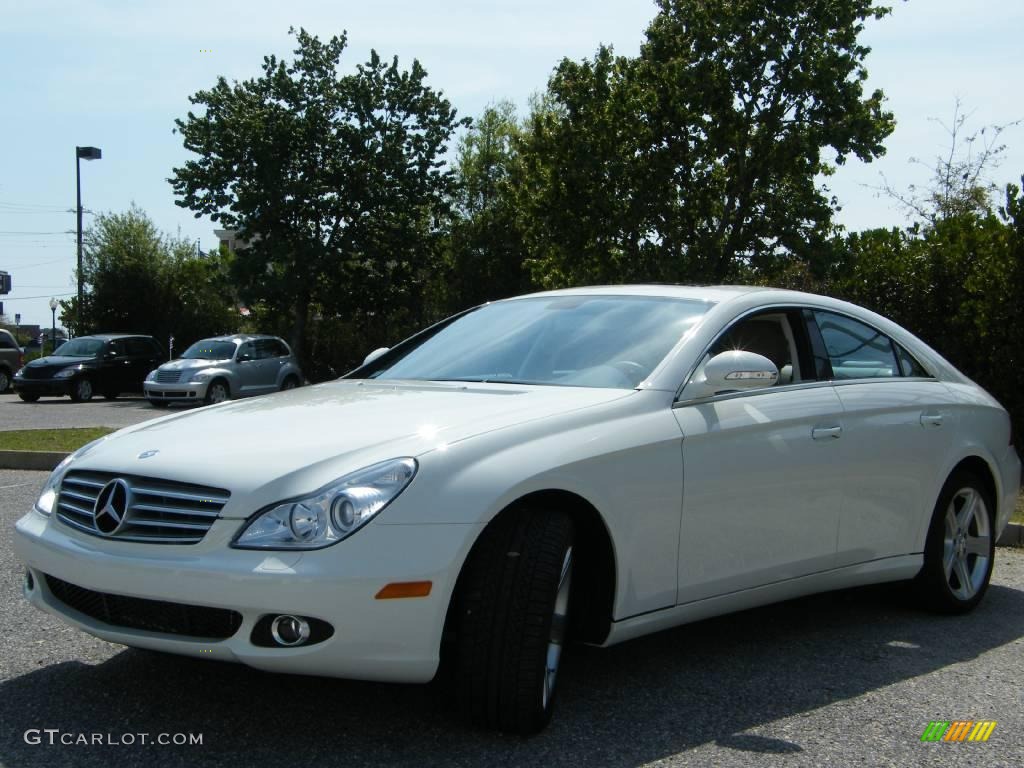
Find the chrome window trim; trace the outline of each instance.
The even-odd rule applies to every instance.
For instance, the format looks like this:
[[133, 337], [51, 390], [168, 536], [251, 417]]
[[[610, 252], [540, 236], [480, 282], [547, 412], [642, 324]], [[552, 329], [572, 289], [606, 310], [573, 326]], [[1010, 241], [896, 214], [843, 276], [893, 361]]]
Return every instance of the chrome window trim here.
[[[882, 377], [806, 382], [778, 387], [769, 388], [680, 400], [683, 390], [694, 374], [705, 356], [724, 334], [735, 325], [751, 315], [765, 313], [772, 310], [788, 311], [793, 310], [804, 310], [828, 312], [853, 320], [869, 327], [886, 338], [906, 348], [905, 344], [892, 338], [890, 334], [882, 331], [873, 324], [851, 314], [830, 308], [817, 306], [811, 303], [784, 302], [767, 304], [747, 310], [734, 318], [706, 346], [696, 358], [691, 368], [675, 392], [672, 408], [682, 405], [699, 404], [754, 394], [764, 394], [769, 391], [773, 392], [807, 388], [814, 386], [839, 386], [875, 382], [910, 381], [938, 381], [937, 377], [932, 376], [926, 377]], [[926, 368], [911, 350], [907, 349], [921, 367]]]
[[939, 383], [938, 379], [934, 377], [898, 377], [880, 378], [870, 378], [806, 382], [788, 385], [767, 387], [758, 389], [726, 393], [685, 400], [676, 400], [672, 405], [673, 409], [678, 408], [699, 405], [752, 396], [827, 387], [839, 387], [853, 385], [905, 382], [910, 383], [930, 382]]

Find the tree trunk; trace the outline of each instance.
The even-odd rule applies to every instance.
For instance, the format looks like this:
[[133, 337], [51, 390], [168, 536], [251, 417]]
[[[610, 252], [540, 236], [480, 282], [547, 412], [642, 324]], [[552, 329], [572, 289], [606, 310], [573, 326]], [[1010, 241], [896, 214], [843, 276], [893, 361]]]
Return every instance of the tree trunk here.
[[294, 308], [293, 325], [289, 341], [293, 352], [304, 369], [308, 368], [305, 358], [305, 349], [304, 345], [308, 321], [310, 295], [308, 291], [303, 291], [297, 299]]

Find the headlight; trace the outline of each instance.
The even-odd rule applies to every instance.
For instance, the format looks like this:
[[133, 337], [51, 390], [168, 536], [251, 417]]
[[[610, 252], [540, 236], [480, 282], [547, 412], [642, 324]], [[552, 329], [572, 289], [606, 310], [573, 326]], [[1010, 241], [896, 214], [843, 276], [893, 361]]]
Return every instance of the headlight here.
[[69, 465], [75, 460], [83, 456], [98, 444], [108, 438], [105, 436], [91, 442], [71, 454], [61, 461], [49, 476], [35, 505], [35, 509], [40, 513], [48, 516], [52, 514], [60, 483]]
[[346, 476], [307, 497], [284, 502], [258, 515], [250, 521], [233, 543], [233, 547], [251, 549], [318, 549], [341, 541], [364, 525], [397, 497], [413, 478], [417, 468], [416, 461], [410, 457], [382, 462]]
[[74, 366], [65, 368], [58, 371], [54, 374], [54, 378], [58, 378], [61, 379], [65, 378], [69, 378], [73, 376], [81, 370], [81, 366]]
[[197, 381], [201, 381], [207, 377], [212, 372], [208, 369], [201, 369], [192, 373], [188, 381], [193, 382]]
[[156, 374], [158, 369], [152, 369], [147, 375], [145, 379], [146, 382], [151, 382], [155, 381]]

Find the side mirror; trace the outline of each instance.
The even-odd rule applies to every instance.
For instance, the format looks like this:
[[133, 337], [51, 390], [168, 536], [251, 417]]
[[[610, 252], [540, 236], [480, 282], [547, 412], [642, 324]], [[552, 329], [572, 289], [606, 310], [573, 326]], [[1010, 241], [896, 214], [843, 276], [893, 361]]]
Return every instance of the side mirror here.
[[775, 385], [779, 379], [779, 370], [767, 357], [751, 352], [739, 350], [722, 352], [711, 359], [704, 365], [702, 377], [695, 377], [685, 388], [683, 393], [684, 399], [693, 399], [723, 393], [765, 388]]
[[368, 354], [364, 359], [362, 365], [365, 366], [376, 360], [389, 351], [390, 347], [380, 347]]

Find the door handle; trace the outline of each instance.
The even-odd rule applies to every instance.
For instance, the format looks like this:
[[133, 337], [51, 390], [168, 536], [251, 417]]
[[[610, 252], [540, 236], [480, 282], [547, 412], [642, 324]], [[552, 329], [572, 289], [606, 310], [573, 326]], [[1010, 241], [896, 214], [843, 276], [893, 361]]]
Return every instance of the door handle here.
[[930, 426], [935, 427], [941, 427], [943, 422], [943, 415], [940, 413], [926, 413], [921, 414], [920, 421], [921, 425], [926, 427]]
[[832, 438], [837, 439], [842, 435], [842, 426], [834, 426], [832, 427], [814, 427], [811, 432], [812, 439], [817, 440], [823, 440]]

